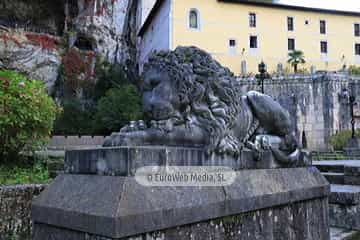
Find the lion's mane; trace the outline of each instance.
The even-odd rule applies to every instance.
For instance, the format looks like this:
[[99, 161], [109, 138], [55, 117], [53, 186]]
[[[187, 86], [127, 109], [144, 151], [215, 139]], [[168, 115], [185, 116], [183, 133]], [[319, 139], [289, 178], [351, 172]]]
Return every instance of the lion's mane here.
[[230, 144], [237, 149], [239, 141], [233, 135], [231, 129], [240, 110], [240, 93], [237, 87], [235, 86], [236, 80], [233, 74], [229, 69], [222, 66], [207, 53], [196, 47], [177, 47], [175, 51], [162, 51], [154, 53], [149, 59], [149, 61], [144, 67], [144, 73], [149, 68], [155, 68], [161, 71], [166, 71], [175, 85], [175, 89], [178, 93], [181, 105], [180, 111], [185, 124], [189, 124], [187, 120], [190, 115], [196, 118], [197, 123], [189, 123], [192, 124], [197, 124], [208, 132], [210, 136], [208, 150], [212, 151], [217, 149], [222, 144]]

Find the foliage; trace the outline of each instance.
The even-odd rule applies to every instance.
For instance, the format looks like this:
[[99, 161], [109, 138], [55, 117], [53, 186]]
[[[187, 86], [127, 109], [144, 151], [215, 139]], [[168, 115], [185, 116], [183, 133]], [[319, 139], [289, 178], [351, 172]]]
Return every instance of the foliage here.
[[348, 69], [349, 73], [355, 75], [360, 75], [360, 67], [354, 66], [356, 65], [350, 65]]
[[21, 164], [18, 162], [15, 164], [4, 164], [0, 165], [0, 185], [11, 185], [19, 184], [42, 183], [46, 183], [50, 181], [49, 172], [47, 168], [46, 168], [44, 164], [37, 160], [33, 165], [25, 164]]
[[53, 134], [58, 135], [87, 135], [92, 133], [92, 125], [93, 113], [94, 115], [93, 109], [84, 107], [80, 100], [74, 97], [75, 98], [69, 98], [64, 100], [62, 104], [63, 112], [59, 115], [54, 124], [54, 129]]
[[56, 46], [58, 43], [56, 39], [46, 34], [38, 34], [28, 33], [24, 35], [27, 37], [27, 38], [31, 43], [32, 44], [36, 46], [42, 46], [40, 47], [44, 50], [53, 50], [57, 47]]
[[86, 87], [92, 83], [92, 79], [94, 76], [93, 67], [92, 67], [95, 56], [94, 52], [89, 51], [85, 53], [81, 53], [74, 48], [69, 49], [62, 58], [63, 78], [66, 91], [70, 93], [70, 95], [75, 96], [78, 89]]
[[[330, 137], [329, 143], [334, 149], [335, 150], [343, 150], [343, 148], [344, 148], [351, 137], [352, 135], [352, 131], [350, 130], [343, 130]], [[357, 129], [356, 134], [357, 137], [360, 137], [360, 129]]]
[[29, 80], [25, 77], [13, 71], [4, 70], [0, 72], [0, 161], [9, 157], [14, 158], [18, 157], [19, 152], [24, 151], [32, 151], [44, 144], [50, 135], [57, 110], [56, 106], [53, 101], [46, 93], [43, 83], [35, 80]]
[[294, 50], [287, 55], [289, 56], [288, 63], [289, 63], [294, 67], [294, 71], [296, 74], [299, 63], [300, 64], [304, 64], [306, 62], [305, 59], [304, 53], [300, 50]]
[[107, 63], [109, 62], [104, 62], [99, 59], [98, 58], [95, 68], [95, 70], [97, 81], [95, 85], [94, 91], [92, 95], [96, 101], [98, 100], [105, 95], [108, 90], [112, 88], [119, 88], [124, 84], [128, 83], [129, 82], [127, 78], [126, 74], [122, 67], [123, 66]]
[[94, 126], [95, 131], [104, 134], [108, 134], [114, 131], [119, 131], [120, 128], [126, 124], [131, 120], [137, 120], [141, 118], [142, 114], [141, 99], [137, 92], [136, 88], [130, 84], [125, 84], [118, 88], [113, 88], [108, 91], [105, 97], [101, 98], [98, 103], [96, 109], [96, 113], [95, 117]]
[[[59, 116], [55, 122], [55, 126], [53, 134], [68, 135], [91, 135], [108, 134], [115, 130], [118, 131], [120, 127], [130, 120], [135, 119], [141, 114], [141, 99], [137, 92], [135, 87], [129, 83], [126, 73], [121, 65], [116, 65], [105, 62], [98, 58], [95, 65], [94, 75], [97, 81], [90, 82], [85, 89], [83, 84], [77, 86], [83, 89], [84, 95], [80, 98], [71, 94], [66, 95], [62, 100], [63, 113]], [[57, 82], [57, 88], [67, 88], [67, 86], [62, 86], [70, 83], [60, 79]], [[71, 66], [70, 71], [67, 75], [70, 76], [74, 73], [79, 74], [77, 67]], [[60, 75], [65, 75], [65, 70], [63, 65]], [[78, 55], [74, 53], [74, 58], [70, 61], [79, 58]]]

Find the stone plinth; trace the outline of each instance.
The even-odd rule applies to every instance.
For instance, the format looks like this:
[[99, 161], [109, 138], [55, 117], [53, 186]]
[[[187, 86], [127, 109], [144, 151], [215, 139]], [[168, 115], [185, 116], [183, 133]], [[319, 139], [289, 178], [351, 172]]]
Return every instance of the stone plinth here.
[[344, 149], [345, 153], [349, 156], [352, 157], [360, 157], [360, 139], [358, 138], [351, 138], [347, 143], [345, 148]]
[[[214, 155], [208, 156], [202, 148], [175, 147], [161, 146], [144, 146], [142, 147], [125, 147], [99, 148], [76, 150], [70, 150], [66, 152], [65, 161], [65, 172], [73, 174], [95, 174], [115, 176], [133, 176], [138, 168], [146, 166], [223, 166], [230, 167], [235, 170], [248, 169], [266, 169], [288, 167], [292, 167], [288, 165], [281, 165], [275, 161], [270, 151], [265, 151], [261, 160], [256, 160], [254, 154], [249, 150], [243, 150], [239, 157], [225, 156], [218, 156]], [[296, 163], [299, 166], [312, 165], [306, 157], [304, 151], [300, 161]]]
[[[68, 173], [58, 176], [54, 181], [33, 203], [34, 240], [50, 239], [55, 240], [79, 240], [148, 239], [180, 240], [191, 239], [238, 239], [242, 240], [279, 239], [329, 240], [328, 223], [328, 197], [330, 190], [329, 184], [316, 168], [306, 167], [299, 168], [237, 169], [235, 182], [231, 185], [219, 187], [146, 187], [137, 183], [132, 172], [138, 167], [149, 165], [192, 165], [196, 166], [207, 165], [232, 166], [239, 163], [226, 158], [216, 158], [211, 162], [196, 149], [181, 149], [164, 147], [146, 148], [136, 148], [96, 149], [83, 152], [75, 151], [68, 152], [66, 163]], [[245, 152], [239, 161], [248, 162], [254, 161], [251, 152]], [[101, 165], [102, 172], [92, 166]]]

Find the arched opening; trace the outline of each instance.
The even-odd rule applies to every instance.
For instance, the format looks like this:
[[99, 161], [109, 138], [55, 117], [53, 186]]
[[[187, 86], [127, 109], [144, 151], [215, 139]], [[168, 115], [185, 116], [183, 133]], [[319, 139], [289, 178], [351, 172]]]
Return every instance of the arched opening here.
[[189, 27], [193, 29], [199, 29], [199, 15], [197, 10], [195, 9], [191, 9], [189, 13]]
[[91, 40], [83, 36], [79, 36], [76, 41], [74, 45], [79, 49], [81, 50], [92, 51], [93, 51], [93, 44]]

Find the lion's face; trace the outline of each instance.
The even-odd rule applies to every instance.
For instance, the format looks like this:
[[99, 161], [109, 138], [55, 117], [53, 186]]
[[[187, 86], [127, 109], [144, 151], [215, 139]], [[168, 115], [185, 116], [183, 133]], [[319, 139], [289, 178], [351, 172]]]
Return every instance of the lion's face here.
[[166, 120], [176, 116], [178, 116], [178, 111], [180, 102], [179, 97], [174, 86], [174, 82], [173, 80], [167, 71], [159, 69], [150, 68], [146, 70], [143, 74], [143, 110], [146, 116], [154, 120]]

